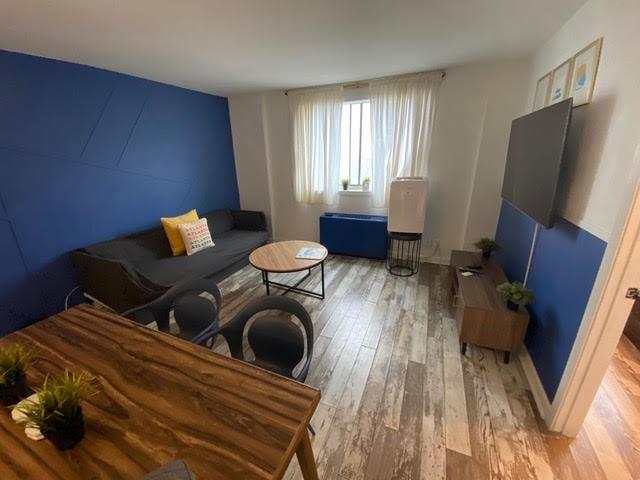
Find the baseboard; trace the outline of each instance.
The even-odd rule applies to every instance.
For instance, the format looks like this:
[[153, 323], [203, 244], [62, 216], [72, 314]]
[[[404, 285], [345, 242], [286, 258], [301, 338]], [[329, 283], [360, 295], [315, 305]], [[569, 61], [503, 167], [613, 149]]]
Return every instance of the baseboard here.
[[534, 364], [524, 344], [519, 354], [519, 359], [535, 401], [539, 412], [543, 420], [548, 424], [548, 420], [551, 413], [551, 404], [547, 396]]

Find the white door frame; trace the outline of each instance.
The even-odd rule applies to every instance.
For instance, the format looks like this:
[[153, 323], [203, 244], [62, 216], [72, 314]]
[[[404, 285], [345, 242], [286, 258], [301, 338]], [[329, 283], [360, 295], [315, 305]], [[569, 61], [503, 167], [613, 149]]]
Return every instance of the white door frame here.
[[[621, 336], [631, 310], [634, 300], [625, 298], [627, 288], [632, 287], [640, 287], [640, 182], [636, 182], [632, 195], [626, 195], [629, 199], [621, 208], [615, 231], [609, 242], [593, 292], [557, 393], [545, 419], [550, 429], [571, 437], [577, 436], [603, 379]], [[629, 210], [625, 212], [624, 205], [630, 205]]]

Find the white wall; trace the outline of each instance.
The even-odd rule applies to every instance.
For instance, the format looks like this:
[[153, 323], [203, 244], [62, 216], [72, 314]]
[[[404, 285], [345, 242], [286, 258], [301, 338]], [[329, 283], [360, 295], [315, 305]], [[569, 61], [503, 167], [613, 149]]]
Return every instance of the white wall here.
[[441, 244], [441, 258], [448, 262], [451, 249], [472, 248], [472, 244], [483, 236], [494, 237], [500, 206], [500, 196], [511, 121], [525, 111], [524, 99], [530, 68], [529, 61], [520, 60], [459, 67], [449, 70], [441, 91], [440, 103], [435, 128], [430, 170], [430, 202], [427, 214], [426, 238]]
[[248, 95], [234, 97], [233, 102], [234, 106], [230, 110], [231, 123], [235, 126], [236, 131], [243, 133], [239, 135], [233, 135], [233, 144], [236, 161], [236, 173], [239, 186], [240, 200], [242, 207], [249, 210], [263, 210], [271, 220], [271, 207], [269, 179], [266, 156], [265, 137], [263, 123], [255, 120], [261, 118], [261, 95]]
[[[452, 249], [468, 247], [481, 236], [494, 236], [500, 205], [500, 192], [511, 120], [525, 111], [530, 65], [527, 59], [462, 66], [449, 69], [442, 85], [433, 141], [429, 180], [429, 196], [422, 255], [433, 261], [447, 263]], [[280, 91], [257, 94], [230, 96], [229, 103], [242, 208], [263, 208], [271, 212], [274, 239], [318, 239], [318, 216], [325, 211], [385, 214], [385, 210], [371, 209], [370, 197], [365, 195], [340, 195], [340, 204], [333, 206], [297, 204], [293, 195], [293, 163], [291, 152], [287, 97]], [[265, 168], [273, 184], [265, 190]]]
[[634, 156], [640, 137], [640, 63], [638, 59], [638, 46], [640, 42], [640, 2], [636, 0], [590, 0], [534, 55], [528, 106], [532, 105], [536, 80], [599, 37], [605, 37], [592, 104], [574, 109], [568, 166], [562, 199], [561, 214], [566, 219], [606, 241], [610, 239], [618, 209], [630, 184], [636, 180], [638, 172], [634, 164]]

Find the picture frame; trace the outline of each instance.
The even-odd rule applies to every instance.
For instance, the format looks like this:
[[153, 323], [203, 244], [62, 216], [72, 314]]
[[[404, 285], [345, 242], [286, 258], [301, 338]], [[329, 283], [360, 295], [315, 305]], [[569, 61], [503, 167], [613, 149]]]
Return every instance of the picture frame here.
[[549, 96], [548, 105], [554, 104], [566, 99], [570, 96], [569, 92], [570, 90], [573, 71], [574, 58], [572, 57], [554, 69], [552, 75], [550, 92]]
[[547, 106], [549, 101], [550, 92], [551, 88], [552, 72], [549, 72], [538, 80], [535, 94], [534, 98], [533, 111], [536, 111]]
[[574, 57], [574, 67], [571, 78], [570, 94], [574, 99], [574, 107], [584, 105], [590, 103], [592, 99], [602, 50], [603, 38], [601, 37], [596, 40], [577, 53]]

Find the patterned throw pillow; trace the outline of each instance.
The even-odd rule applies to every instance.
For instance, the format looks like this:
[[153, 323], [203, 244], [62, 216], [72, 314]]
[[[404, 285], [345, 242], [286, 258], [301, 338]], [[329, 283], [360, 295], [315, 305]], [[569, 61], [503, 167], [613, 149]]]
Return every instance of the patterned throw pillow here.
[[203, 218], [196, 221], [188, 223], [183, 223], [178, 225], [179, 231], [186, 248], [187, 255], [191, 255], [199, 251], [215, 246], [215, 245], [211, 237], [206, 218]]

